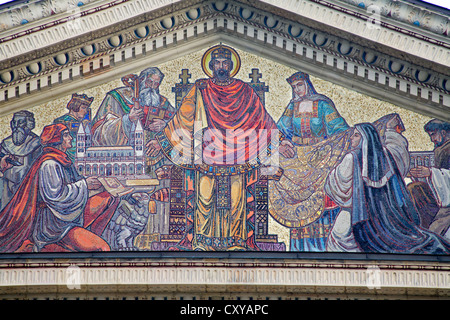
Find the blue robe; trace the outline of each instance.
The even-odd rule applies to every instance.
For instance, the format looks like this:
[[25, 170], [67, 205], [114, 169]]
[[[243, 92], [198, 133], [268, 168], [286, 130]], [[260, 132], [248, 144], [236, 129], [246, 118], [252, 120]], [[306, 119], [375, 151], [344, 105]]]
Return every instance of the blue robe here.
[[[294, 145], [298, 146], [313, 145], [322, 141], [331, 136], [347, 130], [349, 127], [345, 120], [338, 112], [332, 100], [322, 94], [317, 94], [309, 79], [305, 79], [309, 88], [310, 93], [299, 99], [292, 99], [277, 124], [280, 131], [284, 134], [286, 138], [292, 141]], [[310, 225], [299, 229], [295, 228], [290, 230], [290, 251], [326, 251], [326, 243], [328, 234], [332, 227], [340, 208], [336, 206], [332, 208], [326, 209], [316, 221]], [[312, 108], [311, 112], [299, 112], [299, 104], [304, 100], [312, 101]]]
[[[290, 140], [296, 145], [311, 145], [321, 141], [334, 134], [347, 130], [349, 127], [345, 120], [340, 115], [336, 109], [333, 102], [325, 96], [317, 94], [306, 97], [300, 101], [291, 101], [277, 124], [280, 131]], [[298, 112], [298, 105], [306, 99], [313, 101], [313, 107], [312, 112]]]
[[[308, 76], [305, 73], [302, 78], [307, 87], [307, 94], [302, 97], [292, 99], [277, 124], [279, 130], [284, 134], [286, 138], [292, 141], [294, 145], [299, 146], [313, 145], [322, 141], [333, 135], [347, 130], [349, 127], [344, 118], [340, 115], [331, 99], [324, 95], [317, 93]], [[335, 206], [332, 208], [326, 209], [316, 221], [310, 225], [297, 229], [291, 229], [290, 242], [290, 251], [326, 251], [326, 243], [329, 232], [341, 208]], [[300, 104], [305, 101], [312, 101], [312, 109], [305, 112], [300, 112]]]

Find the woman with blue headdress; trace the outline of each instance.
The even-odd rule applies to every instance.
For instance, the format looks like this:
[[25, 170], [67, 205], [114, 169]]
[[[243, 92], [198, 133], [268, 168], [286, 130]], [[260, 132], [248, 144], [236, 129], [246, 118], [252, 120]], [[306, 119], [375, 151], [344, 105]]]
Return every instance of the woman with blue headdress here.
[[420, 227], [420, 218], [407, 189], [398, 165], [391, 151], [385, 146], [375, 126], [369, 123], [356, 124], [351, 139], [352, 151], [348, 153], [330, 174], [325, 185], [325, 190], [330, 197], [342, 207], [348, 209], [341, 212], [349, 212], [349, 226], [347, 242], [343, 243], [341, 237], [341, 246], [351, 246], [351, 241], [356, 247], [356, 251], [382, 253], [439, 254], [450, 254], [450, 243], [431, 231]]
[[277, 181], [270, 181], [269, 190], [269, 210], [273, 218], [281, 224], [289, 228], [290, 232], [290, 251], [325, 251], [328, 234], [338, 213], [340, 208], [323, 193], [323, 185], [329, 172], [348, 150], [348, 132], [349, 126], [337, 110], [332, 100], [325, 95], [317, 93], [308, 75], [303, 72], [298, 72], [288, 77], [287, 82], [291, 85], [293, 96], [285, 111], [277, 123], [278, 129], [294, 144], [296, 151], [296, 155], [292, 160], [280, 156], [280, 166], [283, 171], [281, 178]]
[[317, 93], [307, 73], [297, 72], [288, 78], [287, 81], [291, 86], [293, 90], [293, 97], [282, 116], [277, 123], [279, 130], [296, 145], [311, 145], [319, 142], [337, 133], [347, 130], [349, 126], [337, 110], [332, 100], [325, 95]]

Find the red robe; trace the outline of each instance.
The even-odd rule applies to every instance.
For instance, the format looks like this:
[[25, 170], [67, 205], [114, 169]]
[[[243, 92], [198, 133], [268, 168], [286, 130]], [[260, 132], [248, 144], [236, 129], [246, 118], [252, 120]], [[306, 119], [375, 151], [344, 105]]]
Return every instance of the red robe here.
[[[268, 149], [273, 135], [278, 141], [279, 137], [277, 125], [265, 108], [255, 91], [248, 84], [236, 78], [230, 85], [222, 86], [214, 84], [210, 78], [206, 80], [199, 80], [185, 96], [178, 111], [162, 132], [156, 135], [165, 154], [171, 159], [173, 149], [184, 155], [188, 152], [191, 157], [191, 163], [173, 161], [186, 168], [193, 168], [192, 163], [198, 168], [198, 163], [192, 152], [194, 134], [198, 140], [199, 129], [203, 129], [202, 146], [202, 160], [201, 171], [208, 171], [208, 167], [232, 167], [239, 165], [235, 171], [228, 170], [224, 174], [236, 174], [253, 169], [259, 166], [247, 166], [248, 162], [257, 159], [259, 154], [266, 158], [269, 154]], [[197, 128], [200, 122], [203, 128]], [[214, 170], [209, 173], [215, 174]]]
[[[24, 179], [15, 195], [7, 205], [0, 213], [0, 252], [30, 251], [32, 246], [32, 241], [31, 237], [33, 232], [35, 218], [41, 208], [45, 203], [39, 201], [39, 170], [41, 166], [45, 161], [50, 160], [56, 161], [65, 167], [71, 166], [72, 163], [67, 154], [59, 150], [52, 147], [44, 147], [42, 155], [35, 161]], [[86, 244], [85, 248], [89, 251], [89, 241], [93, 243], [97, 241], [97, 237], [101, 234], [118, 205], [120, 200], [113, 197], [105, 191], [90, 198], [89, 199], [84, 212], [84, 228], [90, 227], [92, 232], [85, 233], [86, 239], [83, 239]], [[65, 248], [76, 248], [76, 239], [65, 239]], [[55, 251], [67, 251], [58, 245], [53, 244], [46, 250]]]
[[[247, 84], [241, 80], [235, 79], [231, 85], [225, 86], [216, 85], [211, 80], [207, 81], [206, 86], [200, 89], [204, 103], [209, 128], [218, 131], [212, 131], [214, 136], [220, 131], [221, 137], [215, 137], [214, 141], [207, 147], [213, 150], [224, 150], [222, 155], [225, 159], [227, 154], [234, 153], [233, 163], [221, 159], [213, 154], [203, 156], [213, 156], [208, 160], [212, 160], [217, 164], [241, 164], [256, 158], [260, 152], [265, 156], [268, 143], [270, 143], [272, 130], [277, 130], [277, 126], [264, 107], [255, 91]], [[221, 146], [220, 138], [224, 139]], [[235, 133], [236, 139], [230, 133]], [[276, 137], [278, 140], [278, 133]]]
[[49, 160], [54, 160], [66, 167], [71, 165], [72, 163], [67, 154], [57, 149], [50, 147], [45, 147], [42, 154], [33, 164], [28, 173], [24, 178], [22, 183], [12, 199], [0, 213], [0, 252], [11, 252], [15, 251], [28, 239], [32, 232], [34, 218], [39, 210], [38, 195], [39, 176], [38, 171], [43, 162]]
[[[219, 251], [226, 247], [244, 247], [250, 250], [258, 250], [255, 240], [255, 206], [254, 187], [257, 180], [258, 167], [261, 163], [254, 164], [259, 155], [268, 156], [269, 145], [273, 134], [275, 139], [280, 139], [277, 126], [252, 87], [240, 80], [234, 79], [230, 85], [222, 86], [216, 84], [210, 79], [197, 81], [183, 99], [179, 109], [163, 131], [156, 135], [163, 152], [171, 161], [175, 150], [175, 155], [192, 151], [192, 147], [196, 148], [201, 147], [201, 163], [197, 163], [197, 152], [189, 158], [194, 163], [173, 162], [184, 168], [197, 170], [206, 175], [241, 175], [243, 189], [239, 190], [243, 195], [237, 203], [247, 203], [235, 211], [229, 221], [225, 223], [226, 217], [221, 223], [237, 227], [229, 234], [216, 238], [212, 232], [199, 231], [202, 227], [214, 220], [214, 213], [219, 210], [211, 210], [200, 204], [200, 196], [194, 197], [195, 192], [201, 192], [200, 181], [192, 175], [190, 170], [185, 173], [186, 214], [185, 236], [173, 250], [192, 250], [194, 242], [208, 248], [217, 247]], [[226, 202], [217, 199], [220, 193], [221, 198], [231, 198], [231, 184], [222, 181], [215, 186], [215, 207]], [[229, 216], [233, 209], [225, 204], [221, 210], [224, 216]], [[202, 144], [198, 143], [199, 133], [203, 133]], [[243, 217], [244, 226], [236, 223]], [[204, 190], [205, 194], [212, 190]], [[214, 228], [222, 228], [219, 224]], [[191, 143], [195, 137], [195, 144]], [[217, 239], [221, 244], [216, 244]]]

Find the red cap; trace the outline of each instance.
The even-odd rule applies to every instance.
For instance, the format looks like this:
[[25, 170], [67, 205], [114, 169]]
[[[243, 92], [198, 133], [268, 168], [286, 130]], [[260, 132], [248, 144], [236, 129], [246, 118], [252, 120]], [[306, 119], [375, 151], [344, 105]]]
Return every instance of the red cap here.
[[62, 132], [66, 130], [68, 130], [67, 126], [61, 123], [57, 123], [59, 124], [55, 124], [49, 125], [44, 127], [43, 131], [40, 137], [42, 146], [46, 146], [52, 144], [60, 143], [62, 140]]

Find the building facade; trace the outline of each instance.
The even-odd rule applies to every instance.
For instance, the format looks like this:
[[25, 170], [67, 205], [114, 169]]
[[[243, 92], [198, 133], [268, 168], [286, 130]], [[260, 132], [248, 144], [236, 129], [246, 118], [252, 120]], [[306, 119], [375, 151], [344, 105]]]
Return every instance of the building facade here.
[[80, 125], [77, 135], [77, 150], [75, 164], [80, 174], [84, 176], [114, 176], [118, 177], [135, 176], [144, 176], [144, 160], [143, 149], [144, 133], [139, 121], [136, 127], [133, 127], [131, 132], [132, 138], [129, 145], [125, 146], [98, 146], [92, 145], [92, 139], [91, 130], [89, 126]]

